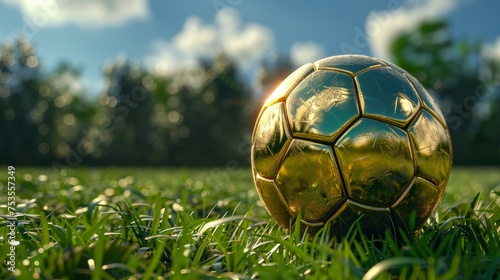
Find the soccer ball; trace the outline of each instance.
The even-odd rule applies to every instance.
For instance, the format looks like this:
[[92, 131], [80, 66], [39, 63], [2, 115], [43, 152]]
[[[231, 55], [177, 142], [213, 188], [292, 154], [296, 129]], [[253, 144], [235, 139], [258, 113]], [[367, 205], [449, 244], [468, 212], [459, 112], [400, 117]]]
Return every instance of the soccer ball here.
[[289, 229], [296, 223], [309, 232], [315, 232], [329, 222], [332, 235], [343, 236], [356, 221], [365, 234], [382, 234], [386, 229], [393, 230], [398, 228], [414, 233], [421, 228], [441, 198], [449, 176], [452, 158], [451, 143], [447, 126], [440, 110], [429, 94], [415, 78], [397, 66], [379, 59], [358, 55], [332, 56], [300, 67], [285, 79], [266, 100], [260, 112], [253, 131], [251, 157], [254, 180], [258, 194], [270, 215], [284, 228]]

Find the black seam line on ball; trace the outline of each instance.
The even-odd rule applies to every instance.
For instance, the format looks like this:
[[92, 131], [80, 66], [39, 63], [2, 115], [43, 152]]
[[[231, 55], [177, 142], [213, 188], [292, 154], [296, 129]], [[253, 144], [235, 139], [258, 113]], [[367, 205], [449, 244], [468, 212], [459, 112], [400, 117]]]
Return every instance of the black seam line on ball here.
[[410, 118], [408, 122], [402, 129], [406, 130], [405, 131], [415, 122], [416, 122], [416, 120], [421, 113], [422, 110], [428, 111], [426, 109], [421, 106], [420, 106], [416, 113]]
[[412, 158], [413, 164], [413, 173], [415, 177], [417, 173], [417, 155], [416, 145], [414, 140], [411, 134], [408, 130], [404, 130], [407, 135], [407, 136], [409, 142], [411, 153], [410, 153]]
[[365, 68], [357, 72], [352, 74], [353, 78], [354, 77], [362, 73], [369, 71], [373, 69], [380, 68], [385, 68], [383, 67], [392, 68], [387, 65], [381, 64], [375, 64], [377, 65], [373, 65]]
[[[381, 116], [382, 115], [374, 114], [365, 114], [367, 115], [362, 115], [361, 118], [369, 119], [373, 120], [386, 124], [393, 126], [400, 129], [405, 130], [408, 125], [409, 124], [407, 124], [403, 126], [402, 124], [387, 118], [385, 119], [377, 116]], [[413, 121], [414, 116], [409, 120], [411, 124], [412, 119]], [[419, 113], [415, 114], [418, 115], [418, 114]]]
[[288, 95], [287, 98], [282, 102], [283, 104], [282, 111], [283, 109], [283, 121], [285, 126], [285, 130], [289, 132], [292, 140], [293, 139], [294, 139], [292, 127], [288, 114], [288, 104], [287, 106], [288, 100]]
[[332, 67], [323, 66], [316, 69], [319, 71], [325, 71], [338, 72], [340, 73], [350, 75], [348, 76], [352, 77], [355, 75], [351, 72], [343, 69]]
[[301, 219], [300, 222], [305, 225], [307, 226], [314, 227], [320, 227], [324, 225], [325, 223], [321, 221], [307, 221], [303, 219]]
[[336, 163], [338, 173], [339, 173], [340, 178], [342, 186], [342, 190], [344, 194], [344, 198], [342, 203], [342, 205], [345, 201], [344, 200], [350, 199], [349, 198], [346, 183], [341, 167], [339, 160], [335, 151], [335, 147], [333, 145], [332, 150], [332, 155], [335, 165]]
[[256, 176], [260, 177], [262, 179], [267, 181], [271, 181], [275, 180], [275, 178], [266, 176], [261, 174], [257, 171], [256, 172]]
[[347, 126], [343, 128], [343, 130], [334, 138], [332, 142], [331, 142], [333, 147], [335, 147], [335, 145], [340, 138], [345, 135], [350, 128], [351, 128], [363, 118], [362, 113], [359, 111], [357, 116], [349, 122]]
[[281, 167], [283, 164], [285, 157], [287, 154], [291, 146], [291, 144], [294, 138], [292, 137], [290, 137], [285, 143], [282, 148], [283, 150], [283, 151], [279, 159], [278, 158], [278, 163], [275, 177], [273, 180], [276, 180]]
[[329, 221], [333, 218], [339, 215], [341, 213], [338, 213], [340, 209], [344, 206], [348, 199], [348, 198], [346, 193], [346, 196], [335, 206], [330, 209], [325, 213], [321, 219], [325, 223], [327, 223]]
[[311, 142], [317, 144], [321, 144], [330, 146], [334, 148], [337, 141], [352, 127], [361, 119], [363, 118], [359, 113], [356, 117], [349, 121], [348, 125], [343, 128], [333, 139], [332, 141], [316, 139], [313, 138], [314, 134], [309, 134], [313, 136], [309, 138], [304, 136], [297, 136], [292, 133], [294, 132], [291, 133], [292, 137], [291, 136], [292, 139], [303, 140]]
[[295, 215], [292, 210], [291, 210], [289, 205], [286, 200], [286, 199], [283, 194], [279, 188], [275, 179], [274, 181], [273, 179], [273, 187], [277, 194], [278, 198], [280, 202], [287, 212], [291, 217], [294, 217]]
[[395, 202], [390, 206], [390, 208], [394, 208], [396, 207], [403, 201], [414, 186], [416, 181], [417, 176], [413, 176], [412, 180], [409, 183], [405, 188], [399, 195]]
[[[420, 102], [420, 108], [426, 109], [446, 130], [447, 128], [446, 120], [441, 120], [441, 119], [435, 111], [428, 105], [423, 101], [422, 97], [422, 93], [421, 93], [417, 90], [415, 85], [410, 79], [407, 74], [403, 74], [403, 75], [412, 87], [418, 98]], [[413, 78], [418, 82], [418, 81], [414, 76]], [[427, 91], [426, 94], [430, 95]], [[440, 110], [439, 106], [437, 109]], [[428, 100], [431, 101], [435, 101], [433, 100]], [[426, 91], [425, 87], [424, 90]]]
[[319, 70], [318, 65], [317, 67], [316, 62], [310, 62], [311, 66], [312, 64], [313, 71], [311, 73], [317, 70]]
[[[431, 116], [435, 118], [438, 123], [445, 129], [443, 130], [448, 130], [448, 127], [445, 121], [446, 120], [441, 120], [437, 113], [424, 103], [422, 103], [421, 108], [421, 110], [426, 110]], [[437, 109], [439, 109], [438, 107]]]
[[362, 103], [362, 98], [359, 86], [354, 76], [351, 77], [353, 85], [353, 90], [356, 97], [356, 101], [358, 112], [358, 116], [362, 116], [363, 114], [363, 110], [364, 100]]
[[390, 208], [390, 206], [383, 205], [374, 203], [365, 202], [355, 198], [349, 197], [347, 199], [347, 203], [348, 203], [367, 209], [377, 209], [377, 211], [384, 211]]
[[293, 134], [292, 139], [297, 140], [301, 140], [310, 142], [315, 144], [319, 144], [331, 146], [332, 144], [332, 142], [324, 140], [321, 140], [309, 138], [302, 136], [294, 136]]
[[361, 202], [357, 200], [350, 198], [346, 200], [348, 201], [347, 202], [353, 205], [366, 209], [375, 211], [384, 212], [390, 211], [390, 207], [386, 206], [382, 206], [370, 204], [365, 202]]
[[417, 97], [417, 98], [421, 104], [424, 104], [420, 93], [417, 89], [415, 85], [410, 79], [406, 73], [403, 73], [402, 75], [411, 86], [413, 90]]
[[433, 186], [434, 187], [439, 191], [439, 185], [440, 185], [444, 182], [441, 182], [441, 184], [436, 184], [428, 178], [424, 177], [421, 175], [415, 175], [415, 177], [423, 180], [427, 182]]

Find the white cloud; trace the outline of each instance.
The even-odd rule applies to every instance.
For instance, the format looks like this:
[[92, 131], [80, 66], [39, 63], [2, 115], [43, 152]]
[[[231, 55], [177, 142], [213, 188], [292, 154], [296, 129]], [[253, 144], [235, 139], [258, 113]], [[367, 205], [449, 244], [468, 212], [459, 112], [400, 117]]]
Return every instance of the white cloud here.
[[204, 23], [197, 17], [193, 16], [188, 18], [185, 22], [181, 31], [170, 40], [157, 40], [152, 43], [152, 48], [153, 52], [145, 59], [147, 65], [154, 71], [160, 74], [167, 75], [172, 73], [181, 68], [195, 65], [200, 58], [209, 58], [221, 51], [226, 54], [241, 67], [245, 70], [251, 70], [259, 64], [274, 45], [274, 38], [272, 33], [267, 27], [254, 23], [242, 24], [239, 15], [236, 10], [229, 8], [225, 8], [218, 13], [213, 23]]
[[176, 35], [173, 40], [173, 45], [183, 52], [188, 55], [201, 55], [205, 56], [211, 53], [210, 49], [207, 49], [206, 46], [212, 46], [216, 43], [217, 37], [217, 33], [216, 29], [212, 26], [204, 26], [200, 19], [192, 16], [185, 21], [184, 26], [182, 32]]
[[311, 63], [323, 57], [325, 53], [324, 48], [320, 45], [313, 42], [297, 42], [292, 45], [290, 52], [290, 58], [293, 65], [298, 67], [303, 65], [307, 63]]
[[485, 44], [481, 52], [482, 52], [482, 54], [485, 58], [493, 60], [500, 61], [500, 35], [493, 44]]
[[149, 13], [148, 0], [1, 0], [5, 3], [17, 7], [23, 13], [25, 20], [39, 27], [54, 26], [58, 26], [71, 23], [87, 27], [117, 26], [133, 19], [143, 19], [147, 18]]
[[373, 55], [385, 59], [390, 59], [390, 45], [395, 38], [402, 33], [414, 30], [422, 21], [434, 19], [444, 16], [454, 9], [458, 4], [458, 0], [420, 0], [416, 1], [411, 1], [412, 5], [401, 6], [397, 7], [392, 7], [388, 3], [388, 9], [383, 11], [373, 11], [368, 15], [365, 28], [371, 49]]

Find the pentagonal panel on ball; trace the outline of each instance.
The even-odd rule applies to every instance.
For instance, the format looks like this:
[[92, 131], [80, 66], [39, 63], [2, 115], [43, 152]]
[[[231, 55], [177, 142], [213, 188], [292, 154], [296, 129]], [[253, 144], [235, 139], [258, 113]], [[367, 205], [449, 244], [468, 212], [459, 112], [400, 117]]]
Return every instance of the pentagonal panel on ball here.
[[408, 129], [414, 147], [413, 148], [416, 167], [416, 175], [427, 179], [437, 185], [442, 184], [448, 177], [451, 166], [451, 143], [449, 140], [448, 135], [445, 129], [430, 113], [423, 109], [416, 119]]
[[276, 180], [276, 184], [285, 199], [290, 210], [295, 215], [302, 211], [303, 220], [313, 222], [322, 220], [329, 210], [337, 206], [345, 197], [343, 190], [341, 178], [336, 164], [333, 158], [333, 153], [331, 147], [327, 145], [319, 144], [303, 140], [293, 139], [280, 168]]
[[360, 102], [363, 115], [371, 117], [394, 124], [400, 127], [405, 126], [418, 111], [419, 107], [419, 100], [413, 87], [403, 74], [391, 68], [384, 67], [369, 70], [358, 75], [355, 78], [360, 94]]
[[349, 75], [333, 71], [322, 71], [320, 70], [313, 73], [303, 80], [290, 94], [287, 99], [287, 113], [291, 126], [292, 134], [297, 137], [302, 137], [314, 140], [332, 141], [338, 135], [359, 115], [357, 103], [357, 97], [355, 92], [352, 78]]
[[284, 104], [280, 102], [270, 106], [269, 108], [265, 108], [257, 122], [254, 135], [252, 149], [252, 161], [256, 171], [260, 175], [269, 178], [274, 178], [278, 169], [280, 161], [284, 154], [288, 145], [291, 140], [286, 123], [284, 119]]
[[411, 180], [414, 174], [414, 166], [409, 141], [406, 132], [392, 125], [371, 119], [362, 118], [347, 131], [336, 143], [335, 150], [345, 182], [348, 196], [362, 202], [378, 205], [389, 206], [396, 200]]
[[381, 62], [373, 58], [367, 56], [359, 55], [344, 55], [340, 56], [334, 56], [322, 59], [315, 62], [316, 69], [328, 69], [339, 70], [347, 72], [353, 75], [360, 71], [370, 68], [379, 67], [384, 65]]

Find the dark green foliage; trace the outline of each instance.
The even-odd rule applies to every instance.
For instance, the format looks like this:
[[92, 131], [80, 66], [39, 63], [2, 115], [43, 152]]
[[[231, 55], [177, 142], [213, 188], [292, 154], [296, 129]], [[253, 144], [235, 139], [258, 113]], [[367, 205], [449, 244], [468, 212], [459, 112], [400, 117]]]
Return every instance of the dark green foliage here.
[[212, 61], [205, 61], [202, 67], [182, 71], [174, 77], [161, 77], [153, 75], [136, 63], [123, 57], [110, 62], [103, 69], [105, 85], [104, 92], [95, 100], [88, 100], [82, 97], [87, 93], [79, 77], [80, 71], [66, 64], [61, 65], [48, 75], [43, 73], [33, 46], [26, 39], [19, 39], [15, 45], [4, 45], [0, 47], [0, 144], [0, 163], [11, 164], [50, 165], [56, 169], [73, 168], [83, 165], [164, 165], [187, 166], [226, 166], [230, 168], [247, 164], [249, 136], [253, 122], [250, 118], [250, 90], [240, 78], [236, 66], [223, 54]]
[[76, 148], [80, 137], [80, 132], [88, 128], [94, 112], [94, 106], [82, 97], [83, 91], [80, 87], [79, 72], [64, 64], [57, 68], [48, 76], [42, 73], [39, 60], [32, 45], [26, 40], [21, 38], [13, 45], [6, 45], [0, 46], [0, 117], [0, 147], [1, 155], [0, 162], [13, 164], [48, 165], [55, 159], [64, 157], [72, 147]]
[[202, 68], [197, 70], [201, 82], [194, 87], [184, 86], [179, 87], [175, 93], [171, 93], [171, 98], [179, 99], [179, 104], [176, 108], [172, 108], [173, 112], [177, 112], [182, 119], [177, 128], [177, 132], [171, 139], [172, 150], [170, 154], [174, 159], [170, 162], [185, 166], [208, 166], [212, 165], [223, 166], [231, 162], [235, 162], [239, 164], [246, 162], [249, 157], [249, 151], [244, 150], [242, 146], [249, 141], [248, 137], [251, 125], [248, 118], [250, 95], [244, 84], [238, 78], [237, 70], [234, 64], [229, 61], [227, 57], [220, 55], [213, 64], [207, 62]]
[[145, 80], [148, 75], [145, 71], [135, 64], [126, 59], [122, 58], [104, 68], [105, 81], [107, 82], [105, 91], [99, 98], [101, 106], [100, 111], [95, 118], [93, 129], [102, 137], [102, 141], [95, 142], [95, 150], [90, 151], [105, 164], [114, 164], [137, 165], [143, 162], [147, 162], [147, 156], [154, 152], [153, 146], [150, 140], [153, 132], [153, 127], [151, 121], [154, 111], [154, 102], [148, 89], [144, 86]]
[[[39, 145], [45, 140], [44, 137], [33, 137], [36, 133], [38, 125], [43, 121], [46, 114], [42, 109], [47, 107], [47, 104], [40, 95], [38, 90], [41, 83], [41, 76], [39, 63], [32, 46], [26, 39], [20, 39], [13, 45], [4, 45], [0, 47], [0, 147], [3, 162], [13, 161], [18, 162], [29, 163], [33, 154], [39, 154], [38, 149]], [[40, 160], [43, 160], [44, 155], [40, 155]]]

